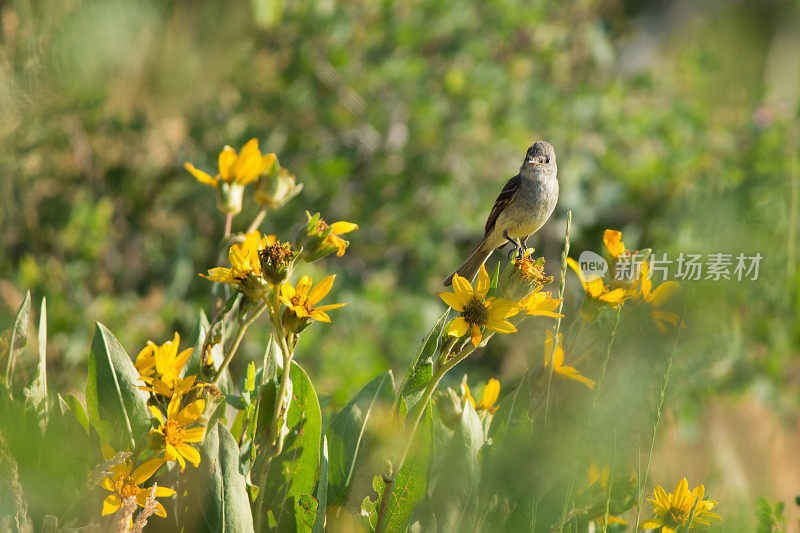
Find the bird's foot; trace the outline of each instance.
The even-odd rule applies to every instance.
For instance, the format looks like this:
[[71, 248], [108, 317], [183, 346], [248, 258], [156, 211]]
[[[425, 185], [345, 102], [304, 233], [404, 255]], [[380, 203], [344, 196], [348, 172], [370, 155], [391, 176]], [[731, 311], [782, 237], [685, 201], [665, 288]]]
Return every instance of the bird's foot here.
[[521, 246], [516, 240], [509, 237], [506, 231], [504, 231], [503, 236], [513, 247], [508, 253], [508, 258], [511, 259], [514, 255], [514, 254], [519, 252]]

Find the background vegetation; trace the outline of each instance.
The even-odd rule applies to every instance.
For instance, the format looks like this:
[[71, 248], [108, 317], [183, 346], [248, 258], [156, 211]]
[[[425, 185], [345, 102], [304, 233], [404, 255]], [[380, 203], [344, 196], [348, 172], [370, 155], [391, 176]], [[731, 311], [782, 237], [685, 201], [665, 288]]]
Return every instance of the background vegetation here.
[[[107, 325], [131, 354], [151, 339], [161, 344], [176, 330], [189, 337], [199, 306], [209, 306], [209, 284], [196, 275], [215, 265], [223, 219], [215, 210], [215, 198], [183, 169], [184, 160], [210, 170], [220, 149], [255, 137], [306, 185], [300, 196], [266, 222], [265, 232], [290, 235], [305, 218], [301, 208], [360, 224], [346, 256], [325, 266], [338, 274], [331, 300], [349, 302], [331, 327], [314, 327], [297, 350], [326, 406], [338, 407], [385, 368], [403, 369], [444, 306], [431, 293], [476, 242], [491, 203], [533, 139], [549, 139], [558, 152], [561, 196], [555, 216], [531, 242], [557, 273], [567, 210], [573, 213], [572, 250], [599, 250], [603, 228], [622, 229], [627, 248], [651, 247], [658, 253], [762, 253], [759, 280], [683, 282], [686, 313], [653, 470], [670, 488], [681, 475], [712, 488], [728, 527], [755, 524], [756, 497], [787, 501], [786, 514], [797, 521], [800, 372], [800, 282], [797, 265], [800, 182], [800, 6], [790, 1], [625, 2], [621, 0], [349, 2], [49, 0], [0, 2], [0, 326], [9, 327], [26, 288], [48, 301], [48, 379], [55, 390], [80, 392], [95, 320]], [[497, 376], [506, 393], [541, 356], [542, 327], [497, 340], [462, 368], [475, 383]], [[653, 366], [653, 376], [663, 375], [660, 341], [633, 330], [620, 348], [630, 371]], [[267, 336], [251, 329], [242, 350], [253, 359], [263, 355]], [[574, 277], [568, 279], [565, 314], [575, 317], [582, 292]], [[247, 361], [240, 357], [232, 371], [240, 376]]]

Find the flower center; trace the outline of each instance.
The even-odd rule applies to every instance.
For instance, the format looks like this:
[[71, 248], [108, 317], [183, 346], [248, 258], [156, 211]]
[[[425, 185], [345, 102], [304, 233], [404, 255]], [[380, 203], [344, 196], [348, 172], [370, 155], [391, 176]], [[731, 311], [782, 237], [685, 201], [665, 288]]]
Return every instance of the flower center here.
[[668, 511], [668, 513], [665, 519], [670, 527], [676, 527], [684, 524], [687, 518], [687, 511], [671, 507]]
[[169, 419], [165, 422], [164, 429], [165, 440], [169, 445], [175, 446], [183, 442], [184, 438], [184, 428], [175, 420]]
[[301, 305], [301, 298], [298, 296], [293, 296], [290, 301], [293, 307], [300, 307]]
[[296, 253], [292, 251], [289, 243], [284, 243], [276, 242], [263, 249], [260, 253], [260, 255], [262, 262], [269, 263], [274, 268], [279, 268], [286, 265], [294, 256]]
[[463, 318], [470, 324], [480, 326], [486, 323], [489, 315], [486, 307], [483, 302], [474, 299], [466, 305], [462, 314]]
[[137, 495], [138, 488], [132, 477], [128, 475], [118, 474], [114, 483], [114, 488], [116, 492], [123, 500], [128, 497]]

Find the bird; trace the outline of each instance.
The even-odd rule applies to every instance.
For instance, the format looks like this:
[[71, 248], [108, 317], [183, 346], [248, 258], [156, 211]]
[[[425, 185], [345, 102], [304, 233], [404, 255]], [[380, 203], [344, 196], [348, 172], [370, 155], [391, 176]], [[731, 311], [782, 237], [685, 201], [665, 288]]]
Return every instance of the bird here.
[[445, 286], [451, 286], [455, 273], [471, 282], [480, 268], [486, 261], [495, 249], [500, 248], [510, 243], [521, 257], [528, 237], [540, 229], [550, 217], [554, 210], [558, 199], [559, 191], [555, 150], [548, 141], [537, 141], [528, 148], [518, 174], [508, 180], [497, 198], [485, 224], [485, 235], [476, 248], [458, 268], [443, 281]]

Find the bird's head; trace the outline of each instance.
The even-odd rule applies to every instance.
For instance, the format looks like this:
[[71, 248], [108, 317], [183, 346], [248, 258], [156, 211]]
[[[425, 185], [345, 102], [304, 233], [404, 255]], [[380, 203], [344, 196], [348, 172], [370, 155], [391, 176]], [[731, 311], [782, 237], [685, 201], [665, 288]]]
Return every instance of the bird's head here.
[[537, 141], [528, 149], [520, 170], [520, 174], [531, 175], [538, 175], [538, 174], [555, 172], [556, 168], [556, 158], [554, 149], [552, 145], [545, 141]]

